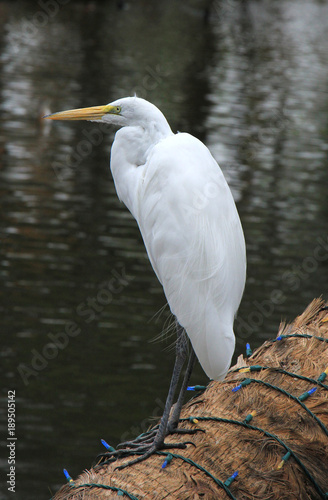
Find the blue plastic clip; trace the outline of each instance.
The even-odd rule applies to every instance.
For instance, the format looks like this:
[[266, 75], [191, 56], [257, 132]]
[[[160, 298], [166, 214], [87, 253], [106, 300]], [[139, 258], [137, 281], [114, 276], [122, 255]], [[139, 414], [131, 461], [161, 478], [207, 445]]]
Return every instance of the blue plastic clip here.
[[316, 391], [318, 389], [315, 387], [313, 388], [308, 391], [307, 391], [298, 397], [298, 400], [302, 402], [303, 401], [304, 401]]
[[253, 354], [253, 352], [251, 348], [249, 343], [246, 343], [246, 356], [249, 357]]
[[72, 478], [69, 474], [67, 470], [65, 469], [63, 469], [64, 474], [67, 480], [70, 484], [73, 484], [74, 482]]
[[101, 439], [101, 442], [106, 449], [111, 452], [117, 451], [114, 449], [116, 448], [114, 448], [107, 443], [104, 439]]
[[232, 389], [232, 392], [236, 392], [243, 387], [251, 383], [252, 380], [250, 379], [246, 379], [243, 381], [238, 385]]
[[163, 469], [171, 462], [173, 458], [172, 454], [168, 454], [166, 458], [161, 467]]
[[224, 484], [226, 487], [230, 487], [230, 486], [234, 480], [235, 480], [238, 475], [238, 471], [234, 472], [224, 483]]

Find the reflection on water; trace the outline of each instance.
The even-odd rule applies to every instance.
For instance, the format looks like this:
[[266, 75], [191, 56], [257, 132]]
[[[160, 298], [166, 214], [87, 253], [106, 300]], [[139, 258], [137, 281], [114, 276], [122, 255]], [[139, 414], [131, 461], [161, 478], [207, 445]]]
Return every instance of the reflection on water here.
[[[105, 132], [92, 123], [43, 123], [39, 117], [50, 111], [104, 103], [135, 92], [157, 104], [163, 110], [174, 130], [190, 131], [205, 142], [221, 165], [233, 191], [244, 226], [248, 251], [248, 282], [235, 327], [237, 338], [236, 354], [243, 352], [246, 340], [255, 346], [273, 335], [281, 318], [293, 318], [314, 296], [326, 294], [328, 251], [327, 222], [328, 149], [327, 130], [328, 7], [326, 2], [295, 1], [267, 2], [213, 2], [208, 22], [205, 1], [178, 2], [171, 0], [153, 5], [140, 0], [119, 9], [115, 3], [68, 3], [51, 16], [41, 15], [32, 2], [0, 3], [0, 115], [0, 184], [2, 208], [0, 227], [2, 258], [1, 262], [2, 364], [6, 389], [17, 389], [17, 482], [18, 498], [31, 499], [48, 497], [64, 480], [60, 468], [67, 467], [73, 477], [100, 452], [100, 437], [113, 444], [144, 431], [150, 414], [160, 415], [173, 362], [172, 335], [164, 343], [151, 341], [164, 329], [172, 331], [163, 293], [150, 266], [135, 222], [117, 199], [108, 166], [113, 130]], [[199, 367], [193, 376], [196, 383], [207, 382]]]

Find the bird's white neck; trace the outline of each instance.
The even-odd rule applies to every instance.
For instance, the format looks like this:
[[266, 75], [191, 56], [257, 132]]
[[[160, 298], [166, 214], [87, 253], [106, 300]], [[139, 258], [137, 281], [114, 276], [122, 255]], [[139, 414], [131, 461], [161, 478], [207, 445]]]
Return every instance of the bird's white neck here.
[[132, 214], [136, 217], [135, 199], [131, 198], [132, 185], [137, 184], [138, 174], [142, 175], [142, 166], [146, 165], [148, 159], [154, 146], [166, 137], [173, 134], [164, 116], [165, 123], [158, 127], [156, 123], [149, 123], [147, 127], [139, 126], [127, 126], [120, 129], [116, 134], [114, 142], [111, 151], [111, 169], [117, 193], [121, 201], [125, 204]]
[[173, 134], [169, 125], [164, 116], [163, 119], [159, 121], [151, 121], [143, 125], [138, 125], [126, 126], [120, 129], [116, 134], [113, 146], [114, 152], [119, 144], [121, 155], [124, 150], [124, 155], [128, 163], [137, 167], [146, 163], [147, 157], [151, 149], [161, 140], [168, 136]]

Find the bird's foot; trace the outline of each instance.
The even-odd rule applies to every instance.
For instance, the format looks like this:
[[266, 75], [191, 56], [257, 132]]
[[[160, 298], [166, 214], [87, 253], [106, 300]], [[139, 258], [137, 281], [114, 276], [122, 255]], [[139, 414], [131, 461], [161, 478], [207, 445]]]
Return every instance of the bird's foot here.
[[158, 426], [152, 429], [152, 430], [141, 434], [136, 438], [134, 440], [128, 441], [123, 442], [118, 445], [117, 444], [117, 448], [122, 449], [137, 447], [141, 445], [141, 444], [145, 444], [152, 443], [154, 440], [156, 436], [158, 428]]
[[134, 440], [128, 441], [123, 442], [117, 445], [117, 450], [112, 449], [112, 450], [98, 455], [97, 458], [100, 464], [105, 462], [108, 463], [116, 461], [117, 459], [125, 456], [129, 456], [139, 452], [144, 448], [146, 448], [153, 444], [157, 433], [158, 425], [150, 431], [143, 433], [138, 436]]
[[141, 455], [136, 458], [116, 468], [121, 470], [132, 465], [143, 461], [160, 450], [173, 449], [185, 449], [189, 443], [195, 446], [193, 442], [171, 443], [164, 443], [164, 441], [157, 436], [157, 429], [138, 436], [135, 440], [122, 443], [117, 447], [118, 449], [101, 454], [96, 458], [100, 459], [98, 463], [100, 464], [105, 462], [110, 463], [117, 461], [118, 459], [136, 455]]
[[[187, 429], [183, 428], [178, 428], [179, 421], [177, 422], [169, 422], [168, 424], [167, 431], [166, 435], [173, 434], [182, 434], [180, 435], [187, 434], [194, 434], [198, 432], [205, 432], [205, 430], [200, 428]], [[192, 423], [198, 423], [198, 421], [196, 421]]]
[[155, 440], [150, 446], [141, 446], [132, 450], [130, 454], [140, 454], [140, 456], [117, 467], [116, 470], [121, 470], [141, 462], [145, 460], [160, 450], [174, 449], [185, 449], [187, 446], [187, 444], [195, 444], [191, 442], [175, 443], [167, 443], [161, 442], [157, 444]]
[[[153, 443], [157, 433], [157, 427], [151, 431], [142, 434], [132, 441], [128, 441], [121, 443], [117, 446], [118, 449], [135, 448], [139, 447], [141, 445], [145, 445]], [[205, 432], [205, 430], [200, 428], [186, 429], [178, 428], [178, 423], [172, 424], [169, 423], [167, 428], [166, 435], [167, 436], [171, 434], [194, 434], [198, 432]]]

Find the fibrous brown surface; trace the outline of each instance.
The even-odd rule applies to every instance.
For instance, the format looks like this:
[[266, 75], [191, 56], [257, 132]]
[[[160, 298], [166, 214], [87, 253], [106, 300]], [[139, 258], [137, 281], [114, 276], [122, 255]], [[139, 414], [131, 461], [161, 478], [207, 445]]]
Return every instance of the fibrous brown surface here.
[[[308, 307], [292, 324], [280, 326], [276, 341], [266, 341], [248, 360], [240, 357], [236, 366], [230, 370], [224, 382], [211, 382], [206, 390], [187, 403], [182, 410], [180, 428], [201, 428], [204, 432], [188, 435], [186, 440], [194, 442], [185, 449], [172, 450], [173, 458], [165, 468], [161, 467], [166, 457], [162, 455], [153, 455], [145, 461], [120, 471], [116, 467], [132, 458], [122, 458], [113, 463], [99, 465], [81, 474], [73, 483], [62, 487], [53, 500], [115, 498], [123, 493], [122, 498], [161, 500], [165, 499], [194, 500], [198, 499], [275, 500], [314, 500], [328, 497], [328, 429], [328, 376], [321, 375], [328, 367], [328, 312], [326, 304], [320, 299], [316, 299]], [[228, 487], [223, 483], [237, 471], [238, 475]], [[299, 396], [314, 388], [315, 392], [302, 401]], [[177, 441], [177, 435], [167, 436], [166, 443]], [[231, 390], [241, 383], [246, 384], [236, 391]], [[198, 423], [190, 422], [189, 417], [198, 418]], [[257, 367], [246, 373], [242, 368]]]

